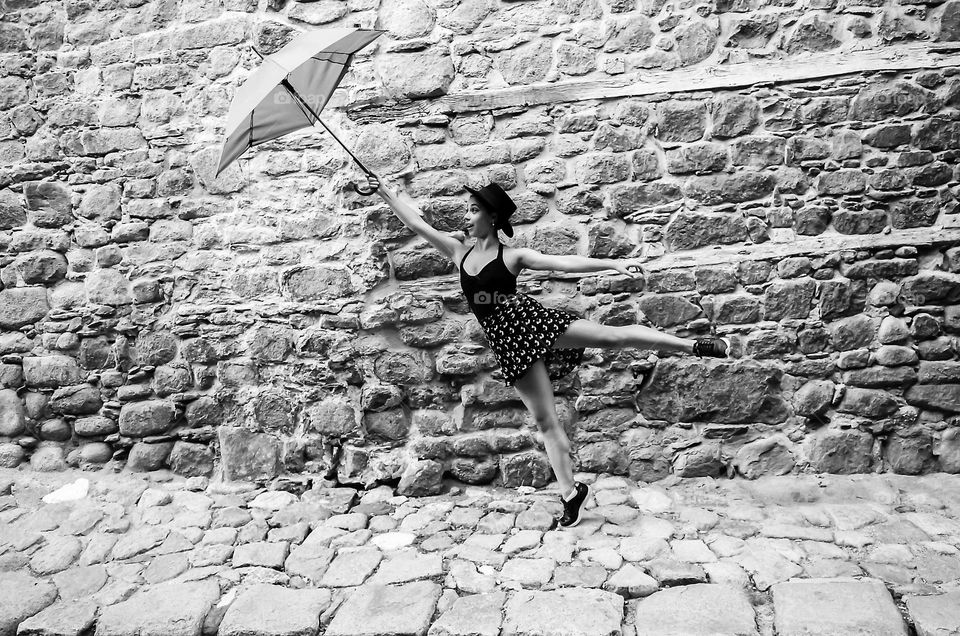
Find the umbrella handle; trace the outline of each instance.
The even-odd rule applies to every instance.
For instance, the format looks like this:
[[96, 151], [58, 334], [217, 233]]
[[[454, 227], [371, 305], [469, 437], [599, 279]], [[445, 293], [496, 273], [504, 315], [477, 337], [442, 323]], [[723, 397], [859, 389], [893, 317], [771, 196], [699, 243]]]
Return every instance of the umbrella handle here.
[[376, 188], [365, 189], [361, 189], [357, 183], [352, 183], [353, 190], [359, 194], [365, 196], [369, 196], [377, 192]]

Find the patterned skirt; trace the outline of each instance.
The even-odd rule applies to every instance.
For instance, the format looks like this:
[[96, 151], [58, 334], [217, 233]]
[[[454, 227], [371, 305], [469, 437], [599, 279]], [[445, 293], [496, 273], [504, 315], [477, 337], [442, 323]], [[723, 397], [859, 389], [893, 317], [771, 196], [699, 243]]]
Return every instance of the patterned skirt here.
[[552, 349], [553, 344], [560, 335], [564, 333], [570, 324], [581, 317], [569, 311], [547, 308], [531, 297], [522, 293], [509, 294], [505, 301], [495, 307], [493, 313], [480, 320], [482, 328], [499, 364], [506, 385], [513, 386], [539, 358], [543, 358], [551, 380], [557, 380], [574, 370], [581, 364], [585, 348], [570, 348]]

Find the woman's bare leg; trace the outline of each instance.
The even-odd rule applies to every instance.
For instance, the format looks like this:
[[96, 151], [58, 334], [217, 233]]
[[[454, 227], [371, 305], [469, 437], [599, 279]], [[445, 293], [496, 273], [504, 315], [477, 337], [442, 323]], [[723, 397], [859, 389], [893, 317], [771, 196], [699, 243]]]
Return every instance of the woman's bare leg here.
[[605, 348], [636, 348], [660, 351], [677, 351], [685, 353], [693, 353], [694, 340], [679, 337], [642, 325], [608, 326], [585, 319], [579, 319], [570, 324], [565, 333], [560, 335], [554, 343], [553, 348], [571, 348], [582, 347]]
[[573, 464], [570, 456], [571, 444], [560, 422], [556, 412], [553, 390], [543, 358], [535, 362], [523, 377], [517, 380], [514, 386], [533, 417], [543, 438], [544, 444], [550, 463], [558, 482], [562, 496], [566, 495], [574, 488]]

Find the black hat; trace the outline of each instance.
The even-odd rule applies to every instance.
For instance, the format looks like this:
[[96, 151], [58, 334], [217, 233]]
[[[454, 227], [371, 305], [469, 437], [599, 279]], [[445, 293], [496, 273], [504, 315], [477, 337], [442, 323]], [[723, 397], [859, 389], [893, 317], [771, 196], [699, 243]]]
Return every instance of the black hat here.
[[494, 227], [502, 230], [506, 236], [513, 237], [513, 230], [508, 218], [516, 209], [516, 205], [503, 189], [497, 183], [491, 183], [477, 190], [465, 185], [467, 190], [484, 204], [487, 210], [495, 219]]

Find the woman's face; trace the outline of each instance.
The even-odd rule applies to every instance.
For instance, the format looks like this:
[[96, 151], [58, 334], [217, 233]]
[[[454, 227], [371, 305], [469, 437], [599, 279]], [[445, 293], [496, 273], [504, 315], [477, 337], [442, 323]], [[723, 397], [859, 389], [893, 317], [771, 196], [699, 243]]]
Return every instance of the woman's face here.
[[483, 237], [494, 231], [493, 224], [493, 218], [485, 209], [479, 205], [475, 197], [471, 196], [468, 203], [467, 212], [465, 218], [465, 227], [467, 234], [477, 237]]

